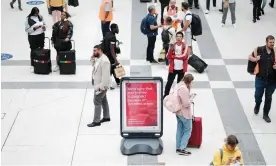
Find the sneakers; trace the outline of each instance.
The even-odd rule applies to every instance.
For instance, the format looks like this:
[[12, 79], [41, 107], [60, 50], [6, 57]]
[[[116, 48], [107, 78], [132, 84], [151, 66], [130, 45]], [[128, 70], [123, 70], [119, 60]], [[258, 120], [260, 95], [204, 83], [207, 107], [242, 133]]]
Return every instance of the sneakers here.
[[33, 73], [34, 73], [34, 67], [32, 65], [30, 68], [30, 72]]
[[236, 28], [236, 24], [233, 24], [233, 27]]
[[191, 155], [191, 152], [189, 152], [184, 149], [183, 150], [177, 149], [176, 152], [177, 153], [180, 155], [185, 155], [186, 156]]
[[55, 66], [54, 70], [52, 71], [57, 72], [59, 71], [59, 66]]
[[226, 25], [223, 23], [222, 22], [221, 27], [224, 27]]
[[209, 10], [207, 10], [206, 9], [205, 14], [208, 14], [209, 12]]
[[14, 8], [13, 3], [10, 3], [10, 6], [13, 10]]

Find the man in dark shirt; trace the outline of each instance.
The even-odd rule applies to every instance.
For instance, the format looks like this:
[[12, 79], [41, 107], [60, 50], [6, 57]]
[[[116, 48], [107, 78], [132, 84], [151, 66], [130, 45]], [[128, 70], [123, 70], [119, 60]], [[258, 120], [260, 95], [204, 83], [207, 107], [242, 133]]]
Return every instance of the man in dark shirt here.
[[[115, 69], [117, 65], [118, 67], [119, 63], [117, 59], [116, 50], [116, 42], [117, 44], [116, 34], [120, 33], [119, 32], [119, 30], [118, 25], [113, 23], [112, 25], [111, 23], [110, 29], [111, 31], [106, 33], [105, 37], [103, 41], [104, 47], [104, 51], [103, 51], [107, 56], [110, 61], [111, 66], [110, 70], [111, 68], [110, 74], [113, 75], [117, 85], [119, 86], [120, 82], [120, 79], [116, 77], [115, 73]], [[114, 89], [112, 86], [111, 89]]]
[[165, 7], [169, 5], [170, 1], [171, 0], [159, 0], [159, 1], [161, 5], [161, 24], [165, 23], [164, 22], [164, 17], [163, 16]]
[[255, 49], [253, 54], [249, 56], [249, 60], [253, 62], [257, 62], [257, 67], [259, 68], [254, 69], [258, 71], [256, 73], [255, 86], [255, 102], [256, 104], [254, 108], [254, 113], [257, 115], [259, 112], [260, 106], [262, 102], [262, 98], [264, 93], [265, 93], [265, 99], [263, 111], [263, 119], [268, 123], [272, 122], [271, 121], [268, 115], [271, 108], [272, 98], [272, 96], [275, 90], [276, 86], [276, 56], [275, 58], [276, 52], [276, 48], [274, 48], [275, 39], [273, 36], [269, 35], [266, 39], [266, 45], [264, 46], [259, 47]]
[[149, 29], [148, 30], [147, 36], [148, 40], [147, 52], [147, 56], [146, 60], [150, 62], [151, 63], [157, 63], [157, 62], [154, 58], [154, 51], [156, 39], [156, 37], [158, 34], [158, 28], [163, 26], [161, 25], [157, 25], [157, 15], [156, 10], [154, 5], [152, 5], [148, 7], [148, 13], [149, 11], [147, 18], [147, 24]]

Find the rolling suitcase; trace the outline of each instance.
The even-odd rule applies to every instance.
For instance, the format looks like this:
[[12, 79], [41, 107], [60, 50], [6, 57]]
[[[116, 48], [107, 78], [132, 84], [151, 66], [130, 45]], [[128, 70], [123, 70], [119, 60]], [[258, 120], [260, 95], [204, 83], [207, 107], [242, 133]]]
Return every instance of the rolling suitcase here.
[[188, 60], [188, 64], [191, 66], [200, 73], [204, 72], [204, 71], [207, 67], [208, 66], [202, 59], [197, 56], [198, 55], [193, 54]]
[[200, 148], [200, 147], [202, 143], [202, 118], [200, 117], [195, 117], [194, 114], [194, 102], [193, 104], [193, 123], [191, 136], [188, 143], [188, 147], [195, 147]]
[[49, 40], [49, 49], [39, 48], [36, 49], [31, 51], [31, 53], [34, 58], [34, 73], [37, 74], [44, 74], [46, 75], [51, 73], [52, 71], [51, 57], [50, 44], [50, 39], [47, 37], [44, 38]]
[[59, 58], [59, 66], [60, 74], [62, 75], [66, 75], [75, 74], [76, 72], [76, 61], [75, 63], [76, 58], [75, 43], [72, 39], [71, 42], [73, 42], [73, 49], [72, 49], [68, 51], [60, 51], [58, 52]]

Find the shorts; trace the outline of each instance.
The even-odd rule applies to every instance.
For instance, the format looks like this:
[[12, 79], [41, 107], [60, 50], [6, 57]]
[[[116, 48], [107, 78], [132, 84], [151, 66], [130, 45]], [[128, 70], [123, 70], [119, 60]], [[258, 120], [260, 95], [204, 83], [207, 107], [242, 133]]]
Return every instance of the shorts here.
[[184, 41], [187, 46], [192, 46], [192, 36], [191, 32], [185, 32], [184, 36], [185, 34], [184, 39]]
[[51, 11], [58, 11], [63, 12], [63, 6], [55, 7], [51, 6], [50, 9], [51, 7]]

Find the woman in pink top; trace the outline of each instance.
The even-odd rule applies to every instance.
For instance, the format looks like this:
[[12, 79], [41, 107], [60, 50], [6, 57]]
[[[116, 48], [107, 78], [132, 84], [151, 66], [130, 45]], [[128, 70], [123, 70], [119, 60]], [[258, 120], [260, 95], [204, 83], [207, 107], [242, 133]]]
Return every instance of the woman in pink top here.
[[186, 148], [191, 135], [192, 127], [192, 120], [191, 105], [195, 96], [195, 94], [190, 94], [190, 90], [191, 84], [194, 79], [194, 77], [190, 74], [186, 74], [182, 80], [182, 81], [175, 85], [179, 87], [178, 94], [179, 97], [182, 105], [182, 109], [180, 111], [176, 112], [177, 123], [176, 142], [176, 151], [178, 154], [185, 155], [189, 155], [192, 153], [187, 151], [186, 152]]

